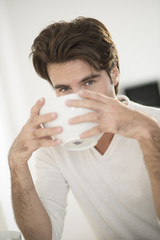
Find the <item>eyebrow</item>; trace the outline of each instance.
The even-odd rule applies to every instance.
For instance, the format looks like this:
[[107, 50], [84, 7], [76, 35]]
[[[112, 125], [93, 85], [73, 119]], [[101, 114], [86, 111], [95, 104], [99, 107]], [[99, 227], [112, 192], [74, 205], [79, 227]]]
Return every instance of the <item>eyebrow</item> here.
[[[80, 84], [88, 80], [96, 78], [100, 76], [100, 74], [92, 74], [88, 76], [87, 76], [80, 81]], [[56, 85], [52, 87], [55, 89], [70, 87], [70, 85], [64, 84], [56, 84]]]

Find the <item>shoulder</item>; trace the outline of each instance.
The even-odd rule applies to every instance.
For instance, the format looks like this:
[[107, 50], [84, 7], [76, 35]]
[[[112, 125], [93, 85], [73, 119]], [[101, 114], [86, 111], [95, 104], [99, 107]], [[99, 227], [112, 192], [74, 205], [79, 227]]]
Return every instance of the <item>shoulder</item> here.
[[117, 100], [123, 101], [123, 100], [127, 102], [128, 107], [130, 107], [130, 108], [144, 113], [152, 117], [158, 121], [159, 123], [160, 121], [160, 108], [148, 106], [143, 105], [132, 101], [127, 97], [123, 95], [121, 95], [117, 97], [119, 99]]

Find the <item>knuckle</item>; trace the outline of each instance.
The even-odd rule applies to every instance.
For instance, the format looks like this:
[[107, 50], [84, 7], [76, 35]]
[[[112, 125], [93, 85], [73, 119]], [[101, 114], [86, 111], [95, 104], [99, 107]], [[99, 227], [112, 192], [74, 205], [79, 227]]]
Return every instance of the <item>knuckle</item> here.
[[21, 136], [21, 140], [19, 144], [19, 147], [20, 151], [24, 151], [25, 152], [29, 150], [30, 148], [30, 141], [27, 141], [26, 137], [25, 136]]
[[45, 139], [41, 139], [41, 140], [37, 142], [37, 148], [50, 146], [50, 142], [46, 137]]
[[21, 133], [25, 132], [27, 128], [27, 124], [28, 122], [22, 127], [21, 132]]
[[41, 133], [40, 129], [41, 130], [42, 129], [37, 128], [39, 129], [34, 129], [32, 135], [33, 133], [33, 137], [36, 138], [40, 137]]
[[100, 122], [102, 118], [102, 116], [101, 112], [97, 112], [96, 117], [97, 121]]
[[56, 134], [56, 130], [54, 129], [46, 129], [46, 136], [49, 136], [50, 137]]
[[38, 123], [38, 117], [36, 116], [32, 116], [31, 119], [30, 119], [32, 124], [35, 125]]
[[104, 131], [104, 127], [102, 125], [98, 125], [97, 128], [99, 132], [103, 132]]
[[88, 106], [91, 110], [94, 106], [93, 101], [92, 100], [88, 100]]
[[33, 134], [33, 138], [37, 138], [38, 135], [37, 130], [34, 130], [32, 134]]
[[42, 141], [38, 140], [40, 141], [36, 141], [35, 148], [37, 149], [41, 147], [43, 147]]
[[31, 111], [31, 115], [35, 113], [35, 106], [32, 107], [30, 113]]

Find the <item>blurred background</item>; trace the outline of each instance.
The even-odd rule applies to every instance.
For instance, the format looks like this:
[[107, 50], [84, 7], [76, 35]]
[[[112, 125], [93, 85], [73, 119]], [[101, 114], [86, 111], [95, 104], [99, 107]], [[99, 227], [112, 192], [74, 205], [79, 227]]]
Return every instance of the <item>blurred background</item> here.
[[[82, 0], [78, 1], [74, 0], [60, 0], [56, 1], [52, 0], [0, 0], [0, 117], [0, 218], [0, 230], [18, 230], [15, 222], [11, 202], [10, 176], [7, 157], [9, 148], [18, 133], [29, 117], [31, 107], [39, 98], [54, 94], [52, 89], [44, 80], [39, 78], [34, 71], [31, 60], [29, 57], [33, 41], [42, 29], [53, 22], [61, 20], [71, 20], [79, 16], [92, 17], [96, 18], [103, 22], [109, 30], [118, 49], [120, 60], [121, 75], [120, 76], [120, 94], [126, 94], [135, 101], [159, 107], [160, 57], [160, 0], [154, 0]], [[70, 240], [74, 239], [79, 240], [95, 240], [93, 233], [84, 217], [82, 212], [72, 194], [69, 192], [67, 213], [62, 240]], [[30, 161], [34, 162], [34, 155]]]

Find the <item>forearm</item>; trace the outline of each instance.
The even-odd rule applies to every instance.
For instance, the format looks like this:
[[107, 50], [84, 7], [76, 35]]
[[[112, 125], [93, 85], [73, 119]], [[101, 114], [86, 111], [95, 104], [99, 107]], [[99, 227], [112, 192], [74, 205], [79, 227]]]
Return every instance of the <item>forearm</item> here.
[[11, 164], [10, 165], [11, 172], [12, 188], [12, 197], [13, 205], [16, 221], [26, 240], [50, 240], [52, 239], [52, 235], [51, 224], [49, 217], [46, 212], [36, 192], [30, 173], [27, 163], [25, 166], [18, 168]]
[[32, 155], [34, 151], [42, 147], [50, 147], [56, 146], [60, 144], [60, 142], [51, 138], [51, 136], [57, 133], [62, 131], [62, 129], [58, 127], [47, 129], [41, 127], [41, 124], [51, 121], [57, 118], [57, 115], [49, 113], [43, 115], [39, 114], [41, 109], [44, 104], [45, 100], [42, 98], [32, 107], [30, 116], [28, 120], [14, 141], [10, 149], [9, 154], [9, 163], [11, 172], [12, 188], [12, 193], [13, 205], [16, 221], [26, 240], [52, 240], [52, 232], [51, 221], [36, 192], [32, 179], [28, 166], [28, 161]]
[[149, 119], [148, 123], [145, 128], [145, 123], [144, 125], [145, 129], [145, 133], [144, 137], [142, 133], [142, 135], [139, 139], [139, 141], [144, 157], [147, 169], [148, 169], [148, 171], [151, 183], [154, 200], [157, 213], [157, 214], [160, 220], [160, 127], [158, 123], [152, 119]]

